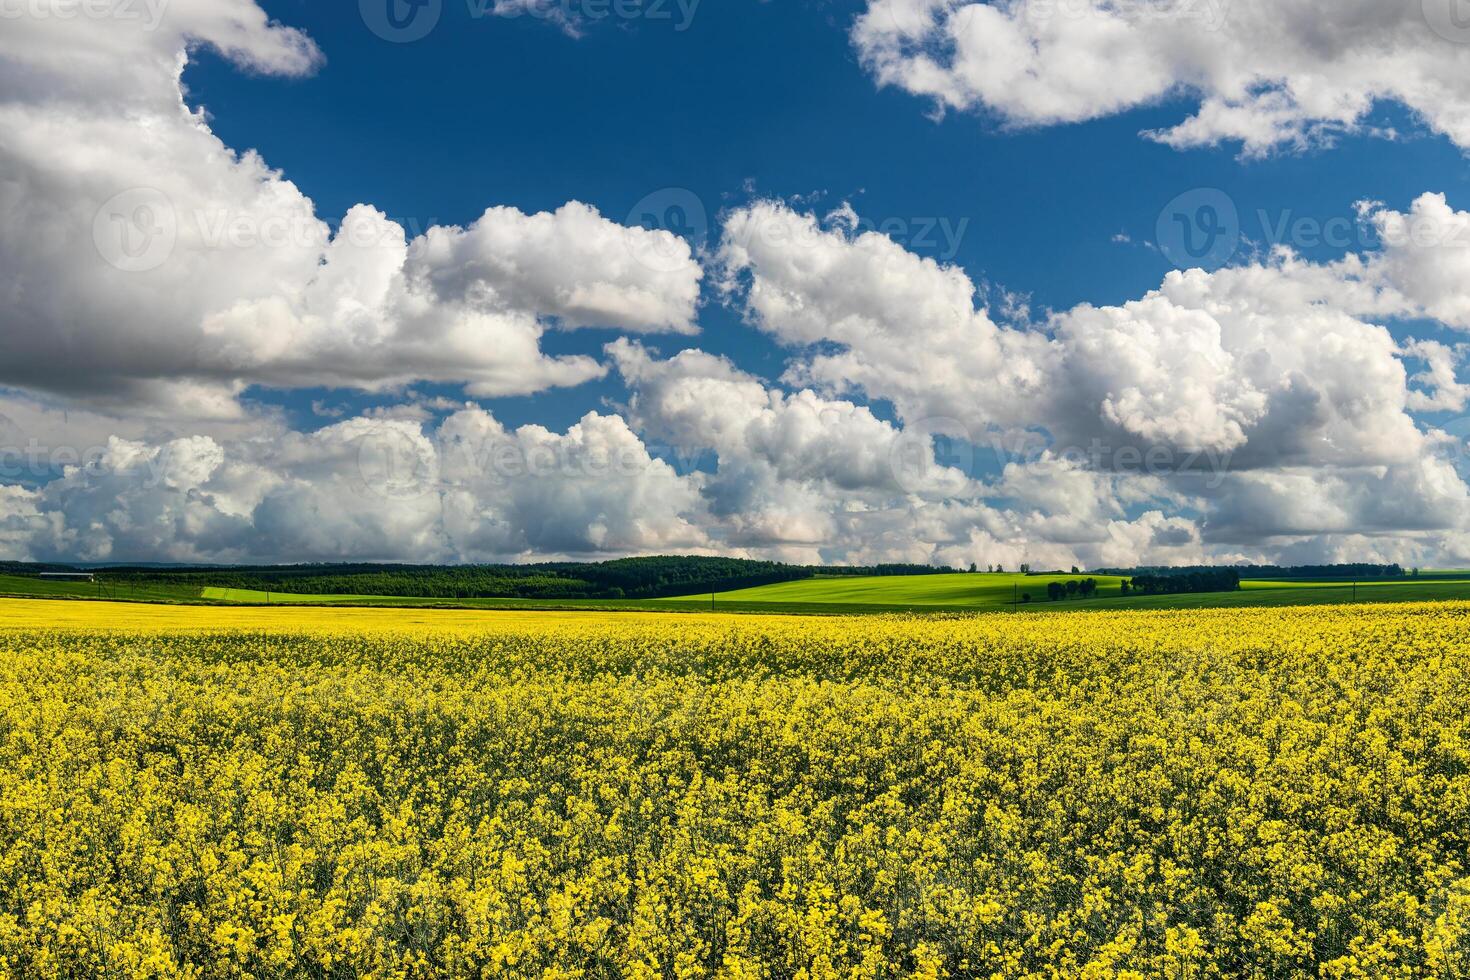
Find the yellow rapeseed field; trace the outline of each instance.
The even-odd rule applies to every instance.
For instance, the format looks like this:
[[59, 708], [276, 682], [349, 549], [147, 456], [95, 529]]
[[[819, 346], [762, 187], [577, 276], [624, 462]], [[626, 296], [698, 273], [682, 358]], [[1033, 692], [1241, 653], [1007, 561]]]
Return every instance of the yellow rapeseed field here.
[[20, 977], [1130, 977], [1466, 977], [1470, 972], [1470, 604], [915, 619], [179, 608], [72, 602], [0, 603], [0, 975]]

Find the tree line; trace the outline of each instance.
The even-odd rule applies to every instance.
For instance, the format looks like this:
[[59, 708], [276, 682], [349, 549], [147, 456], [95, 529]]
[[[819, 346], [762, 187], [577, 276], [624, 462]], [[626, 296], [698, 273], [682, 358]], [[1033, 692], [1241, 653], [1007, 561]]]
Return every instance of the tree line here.
[[[1267, 565], [1238, 565], [1228, 566], [1244, 578], [1255, 579], [1286, 578], [1335, 578], [1358, 579], [1399, 578], [1407, 574], [1399, 564], [1346, 563], [1344, 564], [1287, 566]], [[1142, 566], [1130, 568], [1094, 569], [1094, 574], [1120, 576], [1172, 576], [1184, 574], [1217, 572], [1222, 570], [1222, 566]]]
[[1158, 595], [1238, 591], [1240, 584], [1240, 572], [1234, 568], [1214, 568], [1204, 570], [1162, 575], [1137, 575], [1124, 583], [1123, 594], [1131, 592], [1146, 595]]
[[1096, 597], [1098, 587], [1095, 579], [1088, 578], [1080, 580], [1074, 579], [1063, 582], [1054, 581], [1047, 584], [1047, 596], [1049, 601], [1060, 601], [1066, 599], [1084, 599]]
[[945, 573], [953, 569], [916, 565], [892, 564], [869, 566], [804, 566], [765, 561], [703, 556], [656, 556], [589, 563], [555, 562], [518, 565], [498, 564], [461, 566], [354, 564], [187, 568], [122, 567], [99, 570], [101, 580], [121, 584], [227, 588], [313, 595], [407, 596], [440, 599], [478, 598], [569, 599], [656, 598], [740, 589], [821, 576], [901, 575]]

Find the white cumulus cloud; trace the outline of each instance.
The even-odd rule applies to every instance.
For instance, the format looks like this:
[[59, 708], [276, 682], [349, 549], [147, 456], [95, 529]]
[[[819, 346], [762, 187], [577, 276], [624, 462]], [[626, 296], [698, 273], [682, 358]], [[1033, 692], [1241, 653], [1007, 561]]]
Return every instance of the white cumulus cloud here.
[[1303, 147], [1364, 126], [1377, 102], [1396, 102], [1464, 149], [1470, 146], [1470, 31], [1455, 17], [1457, 0], [1344, 0], [1328, 5], [1306, 0], [870, 0], [850, 35], [860, 58], [876, 80], [926, 98], [942, 110], [984, 111], [1013, 126], [1043, 126], [1095, 119], [1177, 99], [1193, 103], [1193, 114], [1149, 136], [1179, 148], [1237, 142], [1247, 154]]
[[228, 416], [237, 393], [249, 384], [387, 389], [418, 380], [465, 383], [481, 395], [523, 394], [598, 378], [604, 369], [588, 357], [545, 355], [539, 343], [546, 329], [584, 327], [691, 333], [702, 272], [685, 243], [667, 232], [624, 227], [575, 202], [543, 215], [494, 206], [466, 227], [433, 227], [416, 237], [369, 204], [357, 205], [334, 231], [298, 187], [254, 152], [228, 148], [184, 101], [179, 77], [190, 50], [206, 44], [251, 71], [301, 75], [319, 67], [321, 55], [304, 34], [272, 22], [249, 0], [177, 0], [126, 7], [157, 14], [155, 25], [80, 16], [7, 18], [0, 49], [0, 258], [7, 291], [0, 384], [61, 393], [100, 406], [166, 405], [204, 417]]

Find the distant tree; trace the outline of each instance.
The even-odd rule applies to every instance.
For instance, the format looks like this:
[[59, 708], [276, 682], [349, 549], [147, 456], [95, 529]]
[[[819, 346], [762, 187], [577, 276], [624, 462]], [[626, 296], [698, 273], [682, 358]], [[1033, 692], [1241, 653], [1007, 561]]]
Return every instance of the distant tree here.
[[[1112, 576], [1145, 578], [1163, 576], [1171, 577], [1189, 574], [1220, 574], [1227, 570], [1232, 570], [1245, 579], [1330, 578], [1353, 580], [1400, 578], [1409, 576], [1410, 572], [1397, 564], [1384, 565], [1364, 563], [1288, 566], [1239, 564], [1227, 566], [1213, 565], [1155, 567], [1143, 566], [1093, 569], [1092, 573]], [[1139, 590], [1136, 582], [1133, 589]]]
[[1081, 582], [1080, 587], [1080, 591], [1083, 596], [1089, 598], [1095, 596], [1097, 591], [1097, 584], [1094, 579], [1089, 578]]
[[978, 568], [976, 564], [972, 562], [969, 567], [969, 572], [973, 574], [977, 572]]
[[1238, 569], [1230, 568], [1178, 574], [1158, 575], [1134, 575], [1130, 581], [1131, 591], [1152, 595], [1215, 592], [1232, 592], [1239, 589], [1240, 577]]
[[1065, 589], [1061, 583], [1053, 581], [1049, 583], [1047, 587], [1048, 599], [1053, 602], [1061, 600], [1065, 594]]
[[995, 573], [1004, 573], [1004, 569], [1002, 565], [997, 564], [995, 568]]
[[1075, 575], [1080, 574], [1079, 568], [1075, 564], [1071, 568], [1071, 574]]
[[1131, 585], [1128, 580], [1123, 580], [1120, 587], [1122, 596], [1129, 594]]
[[1075, 597], [1080, 590], [1080, 583], [1076, 580], [1070, 580], [1066, 583], [1065, 587], [1068, 597]]
[[1420, 570], [1417, 566], [1412, 569], [1412, 577], [1417, 578], [1420, 576]]
[[1031, 566], [1028, 564], [1021, 564], [1020, 567], [1020, 572], [1023, 574], [1029, 574], [1031, 570]]

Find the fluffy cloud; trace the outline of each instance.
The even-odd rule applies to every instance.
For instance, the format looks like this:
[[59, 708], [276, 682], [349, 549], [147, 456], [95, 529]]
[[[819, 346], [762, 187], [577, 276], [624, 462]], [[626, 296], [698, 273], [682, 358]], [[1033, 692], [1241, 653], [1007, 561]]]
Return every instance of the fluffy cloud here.
[[605, 554], [702, 551], [711, 547], [696, 478], [679, 476], [670, 464], [654, 457], [621, 417], [590, 413], [561, 436], [535, 424], [508, 433], [486, 411], [470, 409], [449, 417], [437, 435], [443, 457], [449, 529], [461, 552], [484, 554], [532, 553]]
[[1237, 141], [1249, 155], [1283, 146], [1298, 147], [1362, 126], [1377, 101], [1396, 101], [1463, 148], [1470, 145], [1470, 34], [1453, 16], [1455, 0], [1344, 0], [1326, 9], [1311, 0], [1235, 3], [1219, 0], [871, 0], [852, 30], [852, 43], [877, 81], [933, 100], [940, 109], [985, 110], [1011, 125], [1037, 126], [1096, 119], [1185, 95], [1197, 104], [1193, 116], [1149, 136], [1179, 148]]
[[34, 490], [0, 486], [0, 548], [6, 556], [104, 561], [506, 560], [525, 556], [598, 556], [710, 549], [697, 479], [679, 476], [668, 463], [655, 459], [621, 418], [592, 413], [560, 435], [535, 425], [508, 431], [485, 410], [467, 405], [432, 428], [412, 419], [356, 417], [311, 433], [290, 432], [267, 424], [248, 437], [225, 441], [199, 435], [157, 443], [112, 437], [105, 446]]
[[435, 227], [416, 238], [368, 204], [352, 208], [334, 233], [299, 189], [255, 154], [227, 148], [183, 101], [179, 79], [187, 50], [205, 44], [251, 70], [287, 74], [309, 73], [321, 61], [315, 46], [298, 32], [273, 23], [249, 0], [176, 0], [170, 4], [126, 6], [157, 24], [83, 16], [7, 18], [0, 59], [0, 264], [6, 269], [7, 307], [0, 384], [50, 391], [113, 408], [147, 403], [204, 419], [235, 414], [234, 396], [246, 385], [330, 385], [382, 390], [418, 380], [468, 383], [475, 395], [521, 394], [598, 378], [604, 369], [588, 357], [547, 357], [539, 347], [546, 329], [600, 326], [630, 331], [691, 332], [702, 273], [685, 243], [667, 232], [622, 227], [576, 202], [546, 215], [493, 207], [467, 227]]
[[775, 201], [762, 201], [729, 214], [717, 256], [726, 292], [740, 292], [751, 322], [786, 345], [804, 347], [828, 342], [841, 345], [840, 351], [816, 351], [794, 363], [785, 380], [839, 391], [866, 390], [894, 400], [906, 422], [943, 417], [982, 422], [979, 429], [1025, 427], [1035, 419], [1029, 405], [1046, 395], [1045, 385], [1054, 353], [1042, 335], [998, 327], [975, 301], [975, 286], [962, 270], [918, 256], [875, 231], [855, 232], [844, 211], [825, 222]]
[[1207, 274], [1198, 270], [1171, 274], [1157, 291], [1120, 307], [1080, 307], [1057, 316], [1051, 327], [1062, 357], [1051, 387], [1056, 394], [1051, 411], [1040, 409], [1046, 428], [1066, 444], [1161, 449], [1174, 456], [1198, 455], [1242, 469], [1286, 465], [1373, 465], [1400, 462], [1421, 452], [1424, 440], [1407, 410], [1406, 374], [1389, 331], [1292, 290], [1290, 263]]
[[911, 445], [915, 437], [875, 417], [870, 409], [847, 401], [826, 399], [809, 390], [786, 394], [735, 368], [728, 360], [696, 350], [685, 351], [666, 361], [655, 360], [642, 346], [621, 339], [607, 349], [634, 395], [628, 411], [633, 424], [654, 438], [688, 450], [713, 449], [723, 466], [761, 464], [781, 481], [824, 484], [836, 490], [893, 495], [914, 494], [939, 500], [972, 492], [971, 480], [963, 471], [937, 464], [927, 445]]
[[[1293, 463], [1375, 464], [1402, 461], [1417, 454], [1424, 440], [1406, 410], [1409, 395], [1397, 345], [1388, 331], [1324, 301], [1343, 280], [1343, 268], [1323, 270], [1282, 254], [1269, 264], [1209, 272], [1172, 272], [1157, 291], [1116, 308], [1084, 305], [1054, 316], [1044, 331], [999, 327], [975, 301], [975, 286], [962, 270], [915, 256], [888, 238], [871, 232], [856, 235], [775, 202], [760, 202], [731, 215], [719, 253], [726, 289], [739, 296], [754, 324], [797, 350], [787, 380], [889, 400], [907, 425], [945, 418], [958, 423], [976, 442], [1009, 441], [1017, 431], [1040, 427], [1060, 446], [1090, 452], [1101, 449], [1118, 461], [1152, 455], [1166, 469], [1229, 459], [1242, 468]], [[1380, 306], [1380, 290], [1360, 285], [1357, 303]]]
[[[1037, 458], [1010, 464], [989, 484], [969, 475], [978, 461], [962, 432], [921, 423], [900, 427], [875, 417], [869, 408], [804, 390], [788, 394], [740, 371], [724, 359], [691, 349], [661, 361], [639, 345], [620, 340], [608, 349], [633, 394], [628, 410], [631, 422], [645, 434], [689, 454], [713, 449], [718, 463], [700, 482], [713, 532], [729, 546], [806, 561], [894, 561], [1061, 566], [1110, 560], [1137, 560], [1141, 555], [1199, 552], [1198, 530], [1185, 518], [1130, 517], [1129, 508], [1174, 498], [1165, 481], [1139, 475], [1099, 473], [1080, 462], [1043, 453]], [[1166, 520], [1173, 537], [1166, 540], [1152, 533], [1155, 525]]]
[[[140, 0], [133, 2], [77, 4], [39, 2], [7, 8], [6, 29], [0, 37], [0, 88], [10, 106], [48, 102], [54, 107], [80, 103], [136, 112], [170, 110], [179, 104], [176, 80], [187, 48], [208, 47], [242, 67], [264, 74], [299, 76], [315, 70], [324, 59], [314, 42], [300, 31], [271, 21], [254, 0]], [[93, 148], [97, 157], [106, 158], [114, 148], [104, 143]]]
[[1370, 202], [1360, 206], [1364, 216], [1376, 232], [1382, 247], [1367, 264], [1368, 277], [1378, 283], [1387, 303], [1403, 314], [1430, 318], [1459, 329], [1470, 330], [1470, 292], [1465, 288], [1470, 279], [1470, 213], [1453, 210], [1443, 194], [1424, 194], [1414, 201], [1408, 212], [1398, 212]]
[[[592, 413], [561, 434], [531, 424], [511, 431], [478, 406], [465, 406], [435, 425], [414, 417], [354, 417], [306, 434], [263, 421], [251, 435], [181, 437], [161, 442], [117, 438], [35, 488], [0, 487], [0, 554], [7, 558], [113, 561], [498, 561], [548, 557], [597, 558], [630, 554], [715, 552], [807, 562], [913, 562], [1050, 567], [1201, 561], [1211, 556], [1274, 557], [1315, 542], [1321, 554], [1334, 547], [1408, 560], [1444, 552], [1464, 535], [1467, 490], [1449, 462], [1428, 456], [1405, 466], [1228, 472], [1190, 496], [1167, 476], [1108, 473], [1049, 453], [1010, 463], [991, 481], [969, 481], [931, 456], [919, 470], [932, 490], [953, 479], [964, 483], [945, 493], [909, 492], [901, 455], [897, 477], [857, 463], [864, 449], [841, 411], [798, 421], [810, 405], [735, 373], [735, 383], [757, 386], [763, 397], [742, 409], [725, 402], [745, 426], [696, 426], [678, 398], [729, 366], [700, 353], [659, 361], [631, 344], [616, 353], [635, 392], [637, 426], [669, 436], [676, 450], [720, 446], [717, 466], [683, 475], [654, 454], [621, 416]], [[796, 425], [809, 458], [799, 467], [787, 451], [772, 452], [760, 429]], [[859, 423], [863, 435], [901, 440], [897, 430], [877, 420]]]
[[1463, 360], [1463, 346], [1453, 348], [1439, 342], [1414, 340], [1404, 346], [1404, 355], [1421, 360], [1426, 367], [1410, 379], [1411, 383], [1420, 386], [1410, 391], [1408, 404], [1412, 410], [1424, 412], [1463, 412], [1470, 401], [1470, 386], [1458, 380], [1458, 366]]
[[[785, 380], [834, 392], [859, 392], [893, 402], [905, 425], [955, 424], [978, 443], [1010, 445], [1040, 427], [1059, 445], [1088, 450], [1099, 444], [1121, 467], [1146, 454], [1166, 453], [1162, 465], [1177, 466], [1194, 456], [1210, 463], [1238, 454], [1237, 465], [1271, 465], [1284, 459], [1306, 462], [1386, 462], [1413, 454], [1421, 440], [1405, 409], [1404, 373], [1389, 332], [1321, 303], [1343, 279], [1337, 272], [1321, 274], [1286, 255], [1270, 265], [1210, 274], [1197, 271], [1173, 274], [1156, 292], [1118, 307], [1081, 306], [1055, 317], [1046, 331], [1013, 329], [996, 324], [976, 301], [976, 286], [962, 270], [919, 257], [881, 234], [862, 232], [767, 200], [732, 213], [718, 254], [726, 290], [738, 294], [753, 324], [797, 351]], [[1381, 291], [1363, 286], [1361, 302], [1378, 304]]]
[[1376, 468], [1297, 470], [1230, 474], [1216, 491], [1204, 530], [1210, 542], [1258, 547], [1296, 539], [1361, 536], [1407, 539], [1424, 536], [1421, 532], [1459, 532], [1465, 529], [1470, 511], [1470, 492], [1449, 460], [1429, 456], [1398, 466]]
[[[659, 361], [640, 345], [623, 340], [607, 348], [633, 395], [627, 410], [632, 425], [693, 461], [712, 450], [717, 463], [700, 484], [714, 532], [728, 547], [800, 561], [852, 560], [856, 554], [884, 554], [883, 560], [931, 561], [938, 541], [925, 541], [916, 526], [926, 511], [952, 498], [974, 498], [981, 490], [966, 471], [937, 459], [931, 433], [917, 428], [903, 430], [876, 417], [869, 408], [804, 390], [787, 394], [734, 367], [728, 360], [691, 349]], [[878, 548], [876, 537], [893, 536], [887, 550]]]
[[37, 499], [39, 495], [20, 486], [0, 484], [0, 560], [21, 561], [34, 557], [32, 550], [34, 542], [51, 537], [48, 517], [42, 514], [37, 505]]
[[[1386, 235], [1382, 250], [1326, 265], [1308, 264], [1285, 250], [1258, 264], [1224, 270], [1172, 272], [1156, 291], [1116, 307], [1081, 306], [1055, 314], [1037, 329], [998, 326], [975, 301], [975, 286], [961, 270], [917, 257], [882, 235], [854, 233], [842, 220], [823, 221], [776, 202], [758, 202], [731, 215], [718, 253], [722, 285], [755, 325], [792, 349], [786, 380], [830, 392], [891, 402], [905, 428], [952, 428], [978, 447], [1017, 461], [983, 496], [1006, 498], [997, 508], [1015, 539], [1073, 547], [1082, 554], [1179, 554], [1168, 549], [1263, 544], [1278, 548], [1315, 535], [1452, 533], [1470, 519], [1464, 485], [1445, 455], [1446, 434], [1417, 422], [1413, 411], [1456, 410], [1465, 403], [1454, 349], [1430, 340], [1401, 345], [1375, 318], [1451, 310], [1450, 281], [1420, 273], [1461, 257], [1438, 239]], [[1186, 520], [1158, 539], [1138, 529], [1139, 510], [1162, 504], [1167, 520]], [[1425, 197], [1413, 209], [1449, 225], [1442, 198]], [[1410, 218], [1372, 207], [1366, 212], [1385, 229]], [[1008, 539], [986, 528], [982, 542]], [[1424, 365], [1412, 376], [1405, 361]]]

